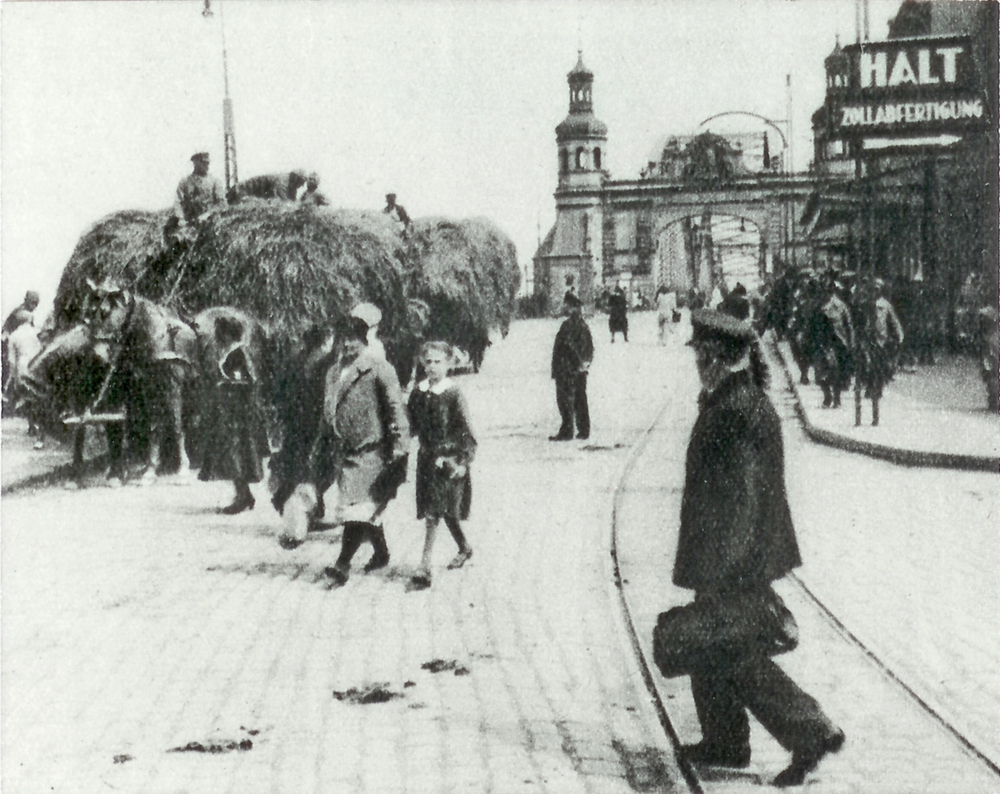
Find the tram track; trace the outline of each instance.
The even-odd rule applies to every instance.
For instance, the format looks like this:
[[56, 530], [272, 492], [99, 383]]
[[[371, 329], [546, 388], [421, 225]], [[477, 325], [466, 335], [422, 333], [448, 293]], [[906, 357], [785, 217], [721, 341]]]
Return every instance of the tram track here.
[[[629, 480], [646, 451], [654, 432], [663, 421], [671, 404], [667, 402], [634, 444], [622, 469], [613, 494], [610, 540], [611, 577], [618, 597], [623, 629], [634, 652], [638, 671], [647, 689], [656, 717], [676, 757], [679, 768], [690, 791], [699, 794], [704, 794], [703, 781], [693, 766], [681, 754], [682, 742], [665, 704], [665, 698], [657, 681], [658, 673], [639, 636], [627, 591], [627, 581], [622, 574], [619, 551], [619, 537], [623, 501], [629, 489]], [[786, 578], [813, 608], [816, 614], [842, 641], [857, 650], [870, 666], [913, 704], [917, 706], [922, 714], [950, 737], [966, 756], [1000, 779], [1000, 766], [969, 737], [900, 675], [872, 648], [848, 628], [847, 624], [794, 572]], [[779, 406], [791, 412], [795, 398], [794, 390], [787, 385], [782, 390], [784, 406]], [[801, 414], [795, 411], [794, 416], [801, 421]]]

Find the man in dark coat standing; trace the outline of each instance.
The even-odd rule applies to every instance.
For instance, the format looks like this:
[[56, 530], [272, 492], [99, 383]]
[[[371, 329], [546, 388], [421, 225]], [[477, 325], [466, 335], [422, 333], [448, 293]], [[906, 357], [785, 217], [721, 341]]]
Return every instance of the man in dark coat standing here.
[[[764, 390], [767, 374], [751, 324], [720, 311], [699, 310], [692, 313], [693, 345], [702, 386], [699, 413], [688, 445], [679, 537], [672, 582], [703, 597], [744, 598], [770, 594], [771, 583], [802, 563], [786, 497], [783, 468], [783, 448], [779, 418]], [[748, 710], [792, 755], [791, 764], [774, 779], [777, 786], [799, 785], [826, 754], [840, 750], [845, 734], [828, 719], [816, 701], [798, 687], [762, 649], [751, 648], [714, 658], [711, 664], [691, 673], [692, 692], [702, 729], [702, 742], [684, 748], [685, 756], [695, 764], [735, 767], [747, 767], [750, 757]]]
[[573, 292], [567, 292], [564, 301], [570, 315], [562, 324], [556, 336], [551, 360], [551, 376], [555, 380], [557, 405], [561, 418], [561, 425], [557, 434], [548, 438], [553, 441], [564, 441], [573, 439], [574, 419], [577, 431], [577, 438], [588, 439], [590, 432], [590, 421], [587, 397], [587, 377], [594, 351], [592, 336], [588, 326], [582, 316], [582, 302]]

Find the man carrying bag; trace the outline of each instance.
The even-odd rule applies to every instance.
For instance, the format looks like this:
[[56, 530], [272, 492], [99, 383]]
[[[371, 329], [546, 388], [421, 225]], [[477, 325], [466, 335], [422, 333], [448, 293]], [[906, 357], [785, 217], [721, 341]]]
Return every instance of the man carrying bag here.
[[678, 545], [673, 576], [675, 585], [696, 591], [694, 602], [661, 614], [654, 634], [654, 658], [665, 676], [690, 675], [692, 692], [702, 731], [702, 742], [682, 748], [686, 759], [697, 765], [743, 768], [750, 763], [748, 710], [792, 755], [791, 764], [774, 779], [775, 786], [800, 785], [826, 754], [841, 749], [845, 734], [828, 719], [816, 701], [797, 686], [770, 657], [795, 647], [798, 639], [794, 619], [769, 584], [802, 564], [785, 492], [780, 421], [764, 390], [767, 374], [751, 324], [717, 310], [692, 311], [693, 345], [702, 388], [699, 413], [689, 441]]

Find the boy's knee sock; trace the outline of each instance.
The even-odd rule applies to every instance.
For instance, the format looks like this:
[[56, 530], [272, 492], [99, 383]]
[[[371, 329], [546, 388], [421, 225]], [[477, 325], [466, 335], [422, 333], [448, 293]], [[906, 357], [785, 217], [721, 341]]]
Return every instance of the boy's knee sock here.
[[385, 536], [384, 529], [381, 525], [374, 525], [369, 523], [365, 525], [368, 537], [373, 546], [375, 558], [388, 558], [389, 552]]
[[468, 548], [467, 542], [458, 519], [449, 515], [445, 520], [446, 525], [460, 550], [464, 550]]
[[349, 569], [353, 557], [356, 552], [365, 538], [368, 525], [360, 522], [346, 522], [344, 526], [341, 550], [336, 565], [340, 569], [345, 570]]

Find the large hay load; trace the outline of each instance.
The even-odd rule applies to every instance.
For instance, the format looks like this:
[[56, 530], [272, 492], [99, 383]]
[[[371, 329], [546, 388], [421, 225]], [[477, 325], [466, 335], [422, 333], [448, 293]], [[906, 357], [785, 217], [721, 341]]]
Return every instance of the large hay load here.
[[401, 235], [396, 224], [381, 212], [305, 208], [293, 203], [249, 199], [216, 214], [202, 225], [194, 242], [182, 243], [164, 239], [163, 229], [170, 212], [118, 212], [99, 221], [81, 239], [65, 269], [56, 298], [57, 324], [65, 325], [79, 319], [89, 292], [86, 282], [112, 278], [139, 294], [190, 315], [213, 305], [230, 305], [254, 314], [267, 326], [277, 361], [288, 361], [310, 325], [329, 327], [361, 300], [377, 304], [384, 314], [380, 330], [388, 356], [405, 382], [409, 374], [414, 352], [423, 338], [442, 337], [468, 349], [476, 342], [484, 351], [491, 328], [506, 330], [512, 315], [519, 276], [512, 242], [488, 221], [477, 219], [458, 221], [435, 220], [417, 221], [409, 237]]
[[492, 329], [499, 329], [505, 336], [516, 307], [516, 295], [521, 282], [514, 244], [491, 222], [482, 218], [455, 221], [439, 218], [415, 220], [411, 230], [410, 250], [419, 265], [413, 294], [427, 304], [429, 310], [425, 332], [428, 338], [442, 338], [468, 351], [476, 370], [481, 363]]

